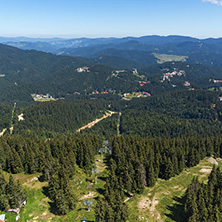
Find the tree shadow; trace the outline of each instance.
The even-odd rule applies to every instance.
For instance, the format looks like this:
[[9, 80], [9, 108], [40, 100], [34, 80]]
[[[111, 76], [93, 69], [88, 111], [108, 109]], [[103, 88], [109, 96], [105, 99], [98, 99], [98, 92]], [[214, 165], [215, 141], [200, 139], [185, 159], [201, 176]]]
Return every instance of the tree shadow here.
[[40, 175], [38, 178], [39, 181], [41, 182], [45, 182], [44, 175]]
[[184, 207], [185, 197], [183, 196], [184, 197], [179, 198], [181, 197], [175, 197], [171, 198], [177, 203], [175, 203], [171, 206], [168, 206], [167, 209], [172, 213], [166, 214], [164, 214], [168, 217], [173, 220], [177, 222], [182, 222], [186, 221], [186, 216], [184, 211]]
[[96, 190], [99, 194], [104, 195], [105, 189], [101, 188], [96, 188]]
[[103, 181], [106, 181], [107, 177], [105, 177], [100, 176], [97, 178]]
[[50, 201], [48, 201], [49, 207], [49, 209], [50, 213], [51, 213], [55, 215], [61, 215], [58, 213], [58, 209], [56, 207], [54, 202]]
[[42, 192], [45, 196], [49, 197], [49, 191], [47, 186], [43, 186], [45, 187], [42, 187]]

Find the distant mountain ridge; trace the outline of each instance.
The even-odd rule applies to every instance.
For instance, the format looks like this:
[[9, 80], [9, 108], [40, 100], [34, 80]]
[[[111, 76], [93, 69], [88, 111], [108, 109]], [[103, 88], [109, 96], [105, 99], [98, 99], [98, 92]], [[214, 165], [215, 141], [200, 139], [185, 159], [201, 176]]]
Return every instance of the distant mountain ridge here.
[[[118, 59], [126, 66], [121, 68], [132, 67], [131, 63], [138, 67], [144, 67], [159, 62], [152, 53], [181, 56], [187, 56], [187, 62], [195, 64], [200, 64], [218, 66], [222, 66], [222, 38], [212, 38], [200, 39], [187, 36], [169, 35], [171, 36], [161, 36], [153, 35], [151, 36], [134, 37], [114, 38], [86, 38], [66, 39], [56, 38], [48, 39], [17, 37], [19, 38], [9, 38], [7, 43], [7, 38], [0, 37], [0, 42], [2, 41], [8, 45], [27, 50], [33, 49], [39, 51], [49, 52], [58, 55], [74, 56], [92, 58], [99, 62], [99, 57], [106, 57], [105, 64], [115, 67], [121, 66], [121, 63], [111, 57], [120, 58]], [[108, 62], [107, 57], [108, 55], [112, 62]]]
[[[211, 44], [222, 45], [222, 38], [214, 38], [200, 39], [187, 36], [183, 36], [173, 35], [167, 36], [149, 35], [151, 36], [134, 37], [112, 38], [114, 37], [108, 38], [75, 38], [71, 39], [57, 38], [36, 38], [20, 37], [10, 38], [4, 37], [0, 37], [0, 43], [3, 43], [14, 46], [24, 49], [34, 49], [33, 47], [37, 48], [39, 44], [47, 43], [49, 48], [52, 47], [57, 49], [66, 48], [71, 48], [88, 47], [97, 45], [112, 44], [119, 44], [130, 41], [136, 41], [144, 44], [151, 45], [159, 45], [171, 43], [190, 42], [199, 42]], [[36, 43], [36, 46], [32, 44], [29, 43]], [[39, 49], [42, 50], [42, 48]]]

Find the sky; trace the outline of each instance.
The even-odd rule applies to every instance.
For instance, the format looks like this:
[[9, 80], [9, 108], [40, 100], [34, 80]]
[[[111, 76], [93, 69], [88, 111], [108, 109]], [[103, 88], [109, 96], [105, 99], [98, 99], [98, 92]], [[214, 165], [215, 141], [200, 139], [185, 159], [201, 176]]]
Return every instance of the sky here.
[[207, 38], [212, 37], [217, 38], [222, 37], [222, 0], [0, 0], [0, 36], [5, 37], [16, 37], [20, 36], [35, 37], [55, 37], [72, 38], [87, 37], [91, 38], [104, 37], [117, 37], [155, 35], [167, 36], [168, 35], [182, 35], [200, 38]]

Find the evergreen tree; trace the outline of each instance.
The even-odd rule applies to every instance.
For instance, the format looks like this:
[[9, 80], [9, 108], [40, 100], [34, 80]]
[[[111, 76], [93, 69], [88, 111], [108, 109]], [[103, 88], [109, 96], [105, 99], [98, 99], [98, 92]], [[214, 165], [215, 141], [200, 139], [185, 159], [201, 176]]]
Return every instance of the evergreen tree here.
[[6, 190], [7, 194], [9, 197], [9, 204], [11, 208], [15, 208], [19, 207], [20, 202], [19, 204], [17, 189], [15, 188], [17, 188], [13, 178], [11, 174], [10, 173], [9, 179], [9, 183], [7, 185]]
[[5, 210], [9, 203], [8, 202], [8, 197], [6, 192], [7, 182], [6, 182], [4, 177], [0, 169], [0, 210], [3, 211]]

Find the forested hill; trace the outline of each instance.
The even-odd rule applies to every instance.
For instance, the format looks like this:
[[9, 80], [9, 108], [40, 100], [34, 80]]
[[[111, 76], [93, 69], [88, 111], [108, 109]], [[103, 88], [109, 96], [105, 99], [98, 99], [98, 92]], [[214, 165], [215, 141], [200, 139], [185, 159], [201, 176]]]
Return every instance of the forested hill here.
[[31, 106], [24, 110], [24, 121], [19, 122], [15, 118], [14, 130], [14, 134], [28, 135], [37, 136], [35, 135], [47, 137], [51, 137], [60, 136], [63, 134], [75, 134], [77, 129], [100, 117], [102, 117], [106, 109], [107, 103], [102, 103], [90, 101], [84, 102], [74, 103], [70, 103], [62, 101], [57, 102], [39, 103]]
[[[23, 50], [0, 44], [0, 104], [5, 103], [12, 104], [16, 102], [20, 104], [31, 103], [33, 100], [30, 94], [49, 94], [55, 98], [65, 97], [70, 94], [87, 94], [100, 93], [118, 94], [122, 96], [126, 93], [134, 94], [134, 96], [142, 92], [146, 92], [153, 96], [171, 91], [183, 90], [185, 89], [189, 90], [193, 88], [198, 89], [206, 89], [219, 90], [222, 84], [219, 82], [215, 84], [214, 80], [221, 80], [222, 68], [218, 67], [206, 66], [199, 64], [193, 64], [181, 62], [166, 62], [162, 64], [153, 64], [157, 61], [153, 57], [145, 56], [146, 53], [141, 51], [141, 56], [134, 55], [137, 60], [145, 64], [147, 59], [154, 65], [149, 65], [145, 68], [140, 68], [136, 66], [138, 63], [122, 57], [104, 56], [94, 59], [89, 59], [77, 57], [59, 56], [48, 53], [40, 52], [32, 50]], [[174, 72], [178, 73], [180, 70], [184, 71], [183, 75], [176, 75], [167, 79], [163, 79], [164, 75]], [[78, 67], [88, 67], [82, 72], [78, 71]], [[114, 68], [117, 66], [131, 67], [122, 69]], [[127, 57], [128, 53], [122, 51]], [[130, 54], [133, 55], [133, 50]]]
[[[74, 95], [67, 96], [65, 100], [61, 101], [44, 103], [38, 103], [23, 109], [24, 119], [23, 121], [18, 122], [17, 115], [14, 119], [14, 134], [18, 134], [37, 135], [47, 137], [54, 137], [58, 135], [65, 135], [75, 133], [77, 129], [102, 116], [108, 110], [117, 112], [118, 115], [102, 121], [91, 128], [83, 131], [84, 134], [94, 134], [102, 136], [106, 135], [106, 139], [110, 139], [119, 133], [124, 135], [134, 135], [146, 137], [180, 137], [192, 135], [199, 136], [213, 136], [222, 134], [222, 124], [221, 126], [222, 117], [221, 110], [222, 104], [219, 100], [220, 92], [201, 90], [189, 91], [185, 90], [183, 91], [177, 91], [146, 98], [135, 98], [130, 101], [122, 100], [120, 96], [106, 95], [96, 95], [86, 96], [80, 95], [72, 96]], [[20, 115], [21, 110], [19, 107], [16, 113]], [[120, 122], [119, 132], [117, 126]], [[118, 117], [120, 112], [122, 116]]]
[[91, 63], [87, 59], [70, 57], [62, 56], [58, 56], [48, 53], [41, 52], [32, 50], [28, 50], [24, 51], [16, 48], [0, 44], [0, 74], [5, 76], [0, 77], [0, 86], [7, 86], [15, 84], [15, 83], [19, 85], [26, 83], [31, 83], [31, 84], [39, 82], [40, 80], [53, 73], [68, 66], [76, 67], [85, 65], [89, 65]]
[[[130, 101], [120, 100], [116, 100], [115, 103], [111, 101], [109, 107], [121, 114], [101, 122], [90, 129], [85, 130], [81, 133], [88, 134], [96, 134], [110, 139], [119, 133], [123, 135], [130, 135], [148, 137], [169, 137], [167, 138], [190, 136], [188, 135], [203, 136], [211, 136], [220, 135], [222, 132], [222, 116], [221, 111], [222, 103], [219, 99], [220, 92], [201, 90], [189, 91], [185, 90], [183, 91], [176, 91], [146, 98], [135, 98]], [[120, 127], [118, 133], [117, 126], [120, 122]]]
[[222, 103], [218, 99], [218, 93], [206, 91], [182, 91], [180, 92], [175, 92], [162, 95], [145, 100], [139, 99], [135, 99], [128, 103], [127, 109], [122, 113], [120, 130], [122, 134], [139, 135], [149, 137], [162, 136], [173, 137], [195, 135], [209, 136], [210, 135], [218, 135], [222, 133], [221, 116], [220, 108]]
[[184, 56], [186, 56], [186, 61], [193, 64], [202, 64], [214, 66], [222, 66], [221, 59], [222, 55], [221, 51], [222, 47], [222, 42], [221, 38], [215, 39], [211, 38], [205, 39], [199, 39], [186, 36], [177, 36], [173, 35], [171, 36], [148, 36], [136, 37], [114, 38], [99, 38], [91, 39], [87, 38], [71, 39], [45, 39], [11, 38], [7, 40], [6, 38], [0, 38], [0, 42], [23, 49], [31, 49], [48, 52], [60, 55], [77, 56], [92, 58], [96, 60], [102, 56], [118, 57], [126, 64], [126, 58], [128, 66], [123, 67], [118, 61], [113, 60], [111, 66], [122, 68], [130, 68], [130, 63], [136, 63], [137, 67], [142, 66], [144, 67], [153, 63], [162, 62], [157, 58], [164, 55], [164, 56], [167, 61], [172, 61], [171, 55], [180, 56], [173, 59], [173, 61], [184, 60]]
[[222, 55], [221, 51], [222, 47], [220, 38], [216, 40], [211, 39], [201, 40], [178, 37], [173, 40], [173, 38], [169, 41], [148, 41], [140, 39], [129, 39], [124, 42], [118, 42], [115, 44], [105, 44], [95, 45], [78, 48], [67, 48], [58, 50], [59, 55], [60, 54], [72, 56], [81, 56], [85, 57], [94, 58], [102, 56], [117, 56], [137, 62], [144, 67], [148, 64], [157, 63], [162, 61], [157, 59], [159, 56], [164, 55], [165, 59], [169, 61], [173, 61], [171, 55], [178, 56], [176, 60], [175, 56], [173, 60], [174, 61], [185, 59], [188, 62], [194, 64], [202, 64], [214, 66], [222, 66], [221, 59]]

